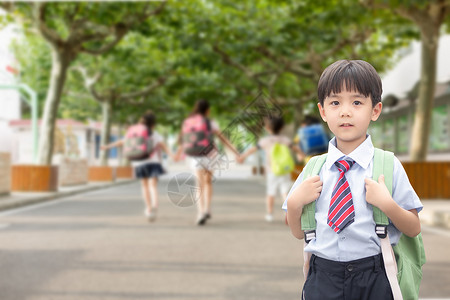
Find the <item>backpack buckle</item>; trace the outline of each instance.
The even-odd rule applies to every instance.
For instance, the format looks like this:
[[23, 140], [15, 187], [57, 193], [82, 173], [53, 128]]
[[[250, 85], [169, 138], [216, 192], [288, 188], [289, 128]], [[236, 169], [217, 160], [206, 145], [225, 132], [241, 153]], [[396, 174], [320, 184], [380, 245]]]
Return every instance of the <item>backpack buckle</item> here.
[[386, 238], [387, 234], [387, 225], [376, 225], [375, 227], [375, 231], [379, 238], [384, 239], [382, 238]]
[[309, 243], [311, 240], [316, 238], [316, 231], [314, 230], [307, 230], [305, 231], [304, 232], [304, 238], [306, 243]]

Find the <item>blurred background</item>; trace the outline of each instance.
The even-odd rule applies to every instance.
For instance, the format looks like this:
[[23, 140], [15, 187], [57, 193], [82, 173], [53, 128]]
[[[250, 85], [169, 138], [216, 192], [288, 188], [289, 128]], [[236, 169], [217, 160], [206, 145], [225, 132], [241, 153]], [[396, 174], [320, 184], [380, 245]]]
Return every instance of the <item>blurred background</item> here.
[[[338, 59], [363, 59], [373, 64], [382, 77], [384, 110], [381, 120], [370, 128], [376, 145], [392, 151], [408, 160], [423, 161], [450, 151], [448, 97], [450, 76], [448, 55], [450, 39], [447, 34], [449, 18], [446, 5], [438, 1], [345, 1], [244, 1], [236, 4], [232, 1], [138, 2], [17, 3], [2, 1], [1, 59], [0, 64], [2, 105], [0, 150], [10, 152], [12, 163], [35, 163], [43, 165], [54, 163], [55, 155], [86, 159], [91, 164], [107, 164], [106, 155], [112, 164], [120, 154], [115, 150], [102, 154], [98, 146], [121, 136], [125, 128], [139, 117], [144, 108], [158, 112], [159, 129], [169, 139], [178, 132], [182, 121], [197, 99], [208, 99], [212, 105], [212, 116], [224, 127], [262, 91], [279, 104], [289, 127], [286, 132], [293, 136], [305, 114], [317, 114], [316, 86], [318, 78], [325, 67]], [[19, 85], [25, 85], [36, 94], [34, 103], [26, 90]], [[42, 121], [33, 123], [32, 116]]]
[[[0, 203], [35, 196], [37, 192], [59, 193], [68, 189], [80, 189], [93, 183], [132, 180], [132, 171], [120, 148], [102, 152], [101, 146], [122, 138], [128, 126], [136, 122], [145, 110], [156, 112], [158, 129], [171, 149], [175, 150], [182, 122], [199, 99], [207, 99], [211, 105], [211, 116], [242, 153], [264, 134], [260, 125], [251, 130], [236, 123], [240, 116], [260, 100], [278, 108], [287, 123], [282, 133], [294, 139], [305, 115], [319, 116], [317, 108], [317, 83], [321, 73], [332, 62], [342, 59], [359, 59], [367, 61], [375, 67], [383, 81], [383, 113], [379, 120], [371, 125], [369, 131], [376, 146], [394, 152], [404, 165], [413, 186], [422, 199], [429, 199], [429, 207], [436, 207], [436, 212], [424, 215], [428, 225], [450, 229], [450, 214], [443, 214], [450, 196], [450, 2], [441, 0], [419, 1], [370, 0], [232, 1], [193, 0], [189, 1], [22, 2], [0, 1], [0, 175]], [[258, 181], [264, 176], [263, 154], [255, 153], [241, 167], [231, 162], [215, 173], [217, 178]], [[171, 176], [186, 169], [184, 162], [174, 162], [165, 157], [164, 162]], [[436, 267], [443, 272], [449, 270], [450, 263], [436, 259]], [[444, 296], [450, 291], [438, 292], [431, 284], [425, 295]], [[100, 294], [75, 294], [74, 299], [101, 298]], [[161, 293], [150, 299], [185, 298], [181, 291], [178, 297]], [[256, 299], [287, 299], [262, 292]], [[259, 198], [265, 196], [244, 189], [242, 195]], [[140, 298], [136, 294], [113, 295], [108, 298]], [[63, 295], [55, 293], [41, 299], [60, 299]], [[295, 179], [304, 164], [296, 161]], [[237, 299], [241, 289], [223, 298]], [[280, 222], [280, 235], [290, 235]], [[215, 299], [212, 292], [200, 296], [206, 299]], [[249, 291], [244, 299], [253, 299]], [[199, 299], [200, 295], [191, 294], [191, 298]], [[11, 295], [5, 299], [22, 299]], [[224, 195], [231, 190], [222, 187]], [[293, 290], [286, 298], [296, 296]]]

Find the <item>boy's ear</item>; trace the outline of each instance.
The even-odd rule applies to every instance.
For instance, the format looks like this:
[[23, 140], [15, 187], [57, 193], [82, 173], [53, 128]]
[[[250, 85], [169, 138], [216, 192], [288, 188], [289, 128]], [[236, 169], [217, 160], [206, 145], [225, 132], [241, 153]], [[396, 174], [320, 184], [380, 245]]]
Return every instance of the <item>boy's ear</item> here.
[[382, 104], [383, 103], [379, 102], [373, 107], [372, 111], [372, 115], [371, 119], [372, 121], [376, 121], [379, 117], [381, 113], [382, 109]]
[[326, 121], [327, 123], [325, 112], [323, 106], [319, 103], [316, 105], [318, 106], [321, 117], [325, 123]]

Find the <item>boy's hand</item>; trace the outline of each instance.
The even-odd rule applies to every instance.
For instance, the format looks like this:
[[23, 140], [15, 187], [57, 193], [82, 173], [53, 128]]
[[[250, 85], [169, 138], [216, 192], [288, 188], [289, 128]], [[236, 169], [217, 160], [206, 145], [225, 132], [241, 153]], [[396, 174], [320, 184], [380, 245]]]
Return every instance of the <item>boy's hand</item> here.
[[384, 175], [380, 175], [377, 182], [369, 178], [365, 178], [366, 197], [366, 201], [371, 204], [379, 208], [383, 211], [388, 203], [389, 204], [393, 200], [387, 187], [385, 184], [385, 179]]
[[312, 202], [318, 198], [322, 189], [323, 184], [318, 175], [307, 178], [298, 186], [297, 186], [290, 196], [288, 202], [288, 212], [291, 208], [295, 210], [302, 209], [306, 205]]

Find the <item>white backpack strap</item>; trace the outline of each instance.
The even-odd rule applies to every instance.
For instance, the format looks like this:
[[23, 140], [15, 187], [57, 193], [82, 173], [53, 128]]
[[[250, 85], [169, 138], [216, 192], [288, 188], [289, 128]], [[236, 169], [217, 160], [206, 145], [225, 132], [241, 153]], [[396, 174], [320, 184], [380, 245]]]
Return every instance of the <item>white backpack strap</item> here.
[[[392, 248], [387, 230], [387, 226], [389, 225], [389, 221], [386, 215], [378, 208], [374, 206], [373, 209], [373, 215], [376, 226], [375, 231], [380, 239], [381, 249], [383, 259], [387, 277], [390, 284], [394, 300], [403, 300], [403, 298], [397, 277], [398, 272], [396, 259]], [[392, 195], [393, 174], [394, 164], [394, 153], [375, 148], [374, 150], [373, 171], [373, 180], [378, 181], [379, 177], [382, 173], [385, 177], [385, 183], [391, 195]]]
[[[315, 236], [316, 225], [315, 216], [315, 201], [314, 201], [304, 207], [303, 210], [301, 220], [301, 226], [304, 233], [304, 247], [305, 249], [307, 245]], [[323, 155], [312, 157], [304, 169], [304, 179], [314, 175], [319, 175], [321, 169], [326, 160], [327, 154], [321, 154]], [[311, 256], [312, 256], [310, 252], [306, 252], [304, 249], [304, 262], [303, 269], [304, 279], [306, 280], [309, 270]]]
[[304, 239], [304, 249], [303, 254], [304, 260], [303, 269], [303, 273], [305, 281], [306, 281], [309, 270], [311, 257], [313, 255], [309, 252], [305, 251], [305, 249], [308, 243]]
[[389, 235], [384, 238], [380, 239], [381, 243], [381, 249], [385, 267], [386, 272], [388, 280], [390, 284], [394, 299], [395, 300], [403, 300], [403, 298], [400, 287], [398, 282], [397, 275], [398, 271], [395, 256], [390, 242]]

